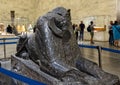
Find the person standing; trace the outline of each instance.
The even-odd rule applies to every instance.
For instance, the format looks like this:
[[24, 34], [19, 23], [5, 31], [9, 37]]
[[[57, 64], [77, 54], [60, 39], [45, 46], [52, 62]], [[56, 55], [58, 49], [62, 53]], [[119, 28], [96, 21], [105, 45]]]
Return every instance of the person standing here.
[[82, 20], [80, 24], [79, 23], [80, 33], [80, 40], [82, 40], [83, 42], [84, 38], [84, 33], [85, 25]]
[[119, 42], [118, 42], [120, 39], [120, 24], [119, 26], [118, 21], [115, 21], [112, 27], [113, 31], [114, 43], [115, 46], [118, 47], [119, 47]]
[[13, 34], [12, 33], [12, 28], [9, 24], [6, 29], [7, 33]]
[[91, 32], [90, 33], [91, 37], [90, 42], [92, 44], [94, 44], [93, 40], [94, 34], [94, 26], [95, 26], [92, 20], [90, 23]]
[[110, 21], [110, 25], [108, 26], [109, 34], [109, 43], [110, 45], [114, 45], [113, 32], [112, 25], [113, 27], [113, 21]]
[[78, 35], [79, 31], [78, 26], [79, 25], [75, 24], [75, 30], [76, 40], [78, 40]]
[[75, 31], [75, 24], [72, 25], [73, 31]]

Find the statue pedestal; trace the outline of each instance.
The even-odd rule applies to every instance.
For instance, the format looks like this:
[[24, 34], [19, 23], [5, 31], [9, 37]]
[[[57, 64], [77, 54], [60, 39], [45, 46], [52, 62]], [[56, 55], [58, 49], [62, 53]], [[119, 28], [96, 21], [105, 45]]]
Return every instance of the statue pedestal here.
[[[39, 66], [32, 61], [31, 60], [27, 60], [17, 57], [14, 55], [12, 55], [11, 58], [11, 68], [14, 72], [18, 72], [17, 73], [22, 75], [25, 76], [26, 76], [30, 78], [41, 82], [46, 84], [47, 85], [81, 85], [81, 82], [63, 82], [51, 76], [40, 70]], [[16, 82], [21, 84], [19, 85], [22, 85], [20, 81]]]
[[[46, 84], [47, 85], [85, 85], [83, 84], [82, 83], [78, 81], [79, 82], [69, 82], [65, 81], [67, 82], [62, 82], [62, 81], [57, 79], [57, 78], [51, 76], [40, 70], [39, 66], [32, 61], [31, 60], [27, 60], [17, 57], [14, 55], [12, 55], [11, 58], [11, 68], [14, 72], [18, 72], [17, 73], [22, 75], [25, 76], [26, 76], [34, 80], [36, 80]], [[18, 81], [16, 82], [21, 84], [19, 85], [22, 85], [20, 81]], [[101, 83], [99, 84], [98, 82], [97, 85], [103, 85]], [[115, 84], [118, 85], [120, 84]], [[93, 82], [92, 80], [91, 82]], [[107, 83], [109, 83], [108, 81]]]
[[[14, 55], [12, 55], [11, 58], [11, 64], [13, 72], [14, 70], [18, 73], [22, 75], [26, 76], [33, 79], [44, 83], [48, 85], [58, 85], [59, 82], [60, 84], [60, 80], [57, 79], [41, 71], [38, 65], [37, 65], [33, 62], [31, 60], [27, 60], [20, 58], [19, 58]], [[15, 68], [17, 69], [14, 69]]]

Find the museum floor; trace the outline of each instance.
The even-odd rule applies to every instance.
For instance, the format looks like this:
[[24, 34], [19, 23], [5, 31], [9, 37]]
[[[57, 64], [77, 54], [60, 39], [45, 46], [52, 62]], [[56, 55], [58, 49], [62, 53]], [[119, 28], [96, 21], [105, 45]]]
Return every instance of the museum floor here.
[[[101, 57], [102, 63], [102, 69], [105, 70], [105, 71], [119, 76], [120, 79], [120, 54], [118, 53], [116, 53], [105, 51], [102, 50], [101, 54], [102, 53]], [[97, 49], [87, 48], [81, 47], [81, 52], [85, 58], [86, 58], [94, 62], [98, 63], [98, 51]], [[95, 42], [95, 44], [91, 45], [89, 41], [85, 41], [81, 43], [80, 41], [81, 46], [82, 45], [98, 46], [100, 46], [114, 49], [119, 50], [120, 50], [120, 48], [115, 47], [113, 46], [109, 46], [108, 42]], [[14, 54], [16, 49], [16, 44], [11, 44], [13, 45], [6, 45], [6, 57], [9, 58], [10, 58], [11, 54]], [[0, 45], [0, 58], [4, 58], [4, 52], [3, 47], [4, 46]], [[10, 70], [10, 64], [9, 64], [5, 66], [5, 68], [9, 68]], [[9, 61], [8, 63], [10, 63]]]
[[[116, 53], [108, 51], [102, 50], [101, 53], [101, 57], [102, 69], [105, 71], [119, 76], [120, 79], [120, 53]], [[98, 63], [98, 50], [97, 49], [89, 48], [81, 48], [81, 52], [85, 58], [86, 58], [94, 62]], [[94, 46], [99, 46], [112, 49], [115, 50], [120, 50], [120, 47], [117, 47], [109, 45], [109, 43], [107, 42], [95, 42], [95, 44], [91, 45], [89, 41], [86, 41], [80, 44]]]

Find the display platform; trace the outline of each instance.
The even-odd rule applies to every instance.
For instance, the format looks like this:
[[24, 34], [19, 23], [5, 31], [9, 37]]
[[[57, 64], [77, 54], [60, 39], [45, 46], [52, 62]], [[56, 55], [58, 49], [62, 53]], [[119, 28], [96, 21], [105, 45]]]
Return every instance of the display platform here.
[[[19, 58], [14, 55], [12, 55], [11, 58], [11, 63], [12, 69], [13, 71], [18, 73], [24, 76], [26, 76], [35, 80], [45, 83], [47, 85], [80, 85], [80, 82], [63, 82], [54, 77], [51, 76], [47, 74], [40, 70], [39, 66], [34, 63], [34, 62], [30, 60], [26, 60], [21, 58]], [[19, 82], [20, 81], [16, 82], [19, 83]]]
[[106, 31], [106, 28], [104, 27], [94, 27], [94, 31], [98, 32], [105, 31]]

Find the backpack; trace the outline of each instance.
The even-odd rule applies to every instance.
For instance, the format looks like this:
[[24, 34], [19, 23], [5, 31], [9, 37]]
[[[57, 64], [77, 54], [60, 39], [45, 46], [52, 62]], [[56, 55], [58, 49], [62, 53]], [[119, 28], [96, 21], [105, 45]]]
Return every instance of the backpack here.
[[91, 29], [90, 24], [87, 28], [87, 31], [90, 32], [91, 32]]

